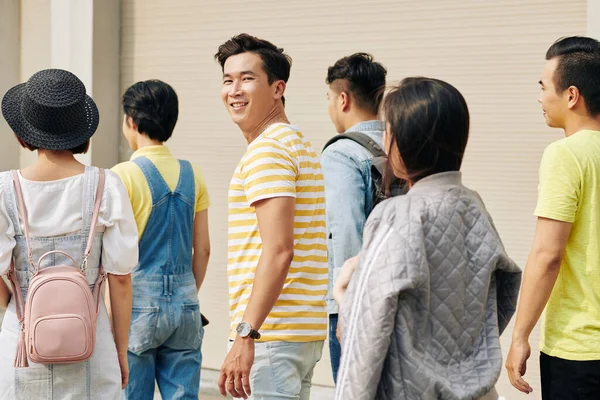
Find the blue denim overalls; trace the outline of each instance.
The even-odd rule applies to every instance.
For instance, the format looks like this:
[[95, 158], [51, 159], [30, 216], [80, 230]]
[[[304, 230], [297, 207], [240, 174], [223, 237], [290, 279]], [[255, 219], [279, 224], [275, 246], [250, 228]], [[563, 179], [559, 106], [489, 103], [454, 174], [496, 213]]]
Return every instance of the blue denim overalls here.
[[133, 291], [133, 302], [128, 355], [130, 374], [129, 384], [124, 391], [124, 399], [153, 399], [156, 379], [163, 399], [198, 399], [202, 355], [200, 350], [203, 334], [195, 280], [192, 270], [192, 245], [195, 208], [195, 183], [193, 170], [189, 162], [179, 160], [180, 172], [178, 184], [174, 191], [170, 189], [155, 165], [147, 157], [140, 157], [133, 160], [143, 172], [152, 194], [152, 210], [139, 243], [139, 264], [132, 273]]

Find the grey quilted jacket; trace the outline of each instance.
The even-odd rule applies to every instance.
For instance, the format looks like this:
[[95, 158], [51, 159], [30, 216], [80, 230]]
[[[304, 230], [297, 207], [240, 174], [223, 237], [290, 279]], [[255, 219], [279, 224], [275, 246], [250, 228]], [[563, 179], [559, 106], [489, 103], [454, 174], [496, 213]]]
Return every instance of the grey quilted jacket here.
[[415, 399], [436, 400], [477, 399], [493, 389], [501, 371], [502, 359], [499, 336], [506, 327], [515, 310], [522, 271], [507, 255], [493, 222], [478, 194], [462, 185], [460, 171], [433, 175], [416, 183], [405, 196], [396, 197], [380, 204], [371, 214], [366, 224], [360, 261], [344, 298], [340, 312], [340, 327], [342, 334], [342, 355], [335, 400], [385, 399]]

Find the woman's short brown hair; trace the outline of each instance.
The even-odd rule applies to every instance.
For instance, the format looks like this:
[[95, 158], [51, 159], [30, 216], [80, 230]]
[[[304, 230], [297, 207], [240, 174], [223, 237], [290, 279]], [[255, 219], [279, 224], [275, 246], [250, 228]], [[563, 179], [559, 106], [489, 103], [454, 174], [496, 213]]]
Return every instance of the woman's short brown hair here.
[[[86, 142], [74, 148], [66, 150], [69, 151], [73, 154], [86, 154], [89, 149], [90, 144], [90, 140], [87, 140]], [[40, 149], [39, 148], [35, 146], [31, 145], [24, 141], [20, 138], [16, 137], [19, 143], [22, 147], [31, 151], [35, 151]]]

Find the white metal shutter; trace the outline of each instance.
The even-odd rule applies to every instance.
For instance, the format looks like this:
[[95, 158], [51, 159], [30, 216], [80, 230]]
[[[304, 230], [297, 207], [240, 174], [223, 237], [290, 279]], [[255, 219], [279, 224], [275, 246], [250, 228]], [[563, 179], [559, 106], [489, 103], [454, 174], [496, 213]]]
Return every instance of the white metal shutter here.
[[[546, 128], [537, 100], [538, 86], [546, 50], [558, 37], [586, 32], [586, 1], [506, 0], [485, 2], [474, 0], [436, 1], [381, 0], [366, 2], [357, 0], [305, 1], [193, 1], [123, 0], [121, 81], [123, 90], [135, 81], [152, 78], [162, 79], [173, 85], [180, 97], [180, 117], [174, 137], [167, 143], [177, 157], [186, 158], [200, 165], [205, 175], [212, 201], [210, 215], [212, 254], [208, 274], [200, 295], [202, 310], [210, 320], [203, 347], [204, 367], [219, 369], [225, 356], [229, 320], [226, 271], [227, 257], [227, 189], [231, 175], [245, 148], [245, 142], [239, 130], [230, 120], [220, 100], [221, 72], [213, 57], [218, 45], [236, 33], [247, 32], [269, 40], [288, 51], [294, 61], [286, 95], [288, 116], [319, 148], [335, 133], [327, 112], [325, 76], [327, 67], [343, 56], [359, 51], [370, 52], [387, 67], [389, 84], [411, 75], [423, 75], [447, 80], [463, 93], [469, 105], [472, 119], [471, 136], [463, 168], [465, 183], [481, 194], [495, 221], [510, 255], [523, 267], [533, 238], [535, 220], [532, 214], [536, 200], [537, 174], [541, 153], [547, 144], [561, 137], [562, 132]], [[532, 398], [540, 398], [537, 344], [537, 329], [532, 338], [533, 352], [526, 377], [536, 390]], [[313, 383], [331, 383], [329, 361], [325, 353], [315, 372]], [[509, 386], [504, 369], [497, 390], [508, 399], [524, 398]], [[510, 326], [501, 341], [506, 354], [512, 328]]]

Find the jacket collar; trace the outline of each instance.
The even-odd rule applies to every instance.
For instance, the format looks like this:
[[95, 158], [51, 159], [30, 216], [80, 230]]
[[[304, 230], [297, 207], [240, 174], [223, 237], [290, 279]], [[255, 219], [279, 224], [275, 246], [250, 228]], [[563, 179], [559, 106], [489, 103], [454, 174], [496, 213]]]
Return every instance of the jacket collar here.
[[355, 131], [363, 132], [367, 132], [378, 131], [383, 132], [385, 129], [385, 122], [378, 120], [372, 120], [368, 121], [363, 121], [356, 124], [347, 130], [345, 132], [357, 132]]
[[462, 186], [462, 172], [458, 171], [452, 171], [450, 172], [446, 172], [434, 174], [423, 178], [414, 184], [414, 186], [409, 190], [408, 194], [419, 193], [429, 191], [433, 189], [438, 189], [442, 187], [453, 186]]

